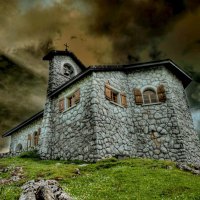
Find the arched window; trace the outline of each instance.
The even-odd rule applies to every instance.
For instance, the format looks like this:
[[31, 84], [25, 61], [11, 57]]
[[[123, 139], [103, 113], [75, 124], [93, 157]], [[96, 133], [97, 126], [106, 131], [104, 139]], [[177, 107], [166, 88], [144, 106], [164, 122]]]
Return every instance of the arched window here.
[[151, 89], [148, 89], [144, 90], [143, 94], [143, 98], [144, 104], [157, 103], [158, 101], [157, 95], [155, 91]]
[[67, 78], [71, 78], [72, 77], [74, 73], [74, 69], [73, 68], [70, 64], [66, 63], [63, 65], [63, 73]]
[[21, 152], [22, 150], [22, 144], [18, 144], [16, 147], [15, 151], [17, 152]]

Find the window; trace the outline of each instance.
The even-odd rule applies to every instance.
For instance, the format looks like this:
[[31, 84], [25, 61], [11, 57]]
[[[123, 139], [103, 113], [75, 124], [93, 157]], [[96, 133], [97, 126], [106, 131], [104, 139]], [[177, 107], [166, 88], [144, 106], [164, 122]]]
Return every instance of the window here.
[[18, 144], [16, 147], [15, 151], [17, 152], [21, 152], [22, 150], [22, 144]]
[[69, 108], [75, 105], [75, 96], [74, 95], [72, 96], [67, 98], [67, 108]]
[[80, 102], [80, 89], [77, 90], [73, 93], [70, 95], [68, 95], [64, 97], [59, 100], [59, 111], [62, 112], [74, 106]]
[[119, 97], [118, 99], [119, 95], [119, 93], [115, 91], [112, 90], [111, 93], [111, 101], [116, 102], [114, 103], [119, 103], [119, 99], [118, 101]]
[[152, 90], [148, 89], [144, 91], [143, 94], [143, 100], [144, 104], [147, 104], [154, 103], [158, 102], [158, 100], [156, 92]]
[[151, 104], [161, 102], [165, 102], [166, 100], [166, 94], [165, 90], [164, 85], [159, 85], [155, 90], [153, 89], [148, 89], [150, 88], [145, 89], [142, 93], [140, 89], [136, 88], [133, 90], [135, 98], [135, 101], [136, 105], [149, 104]]
[[67, 78], [71, 78], [74, 73], [74, 69], [73, 68], [70, 64], [67, 63], [63, 65], [63, 73]]
[[106, 83], [105, 86], [105, 95], [106, 99], [108, 99], [110, 101], [123, 106], [126, 107], [127, 107], [127, 105], [126, 94], [122, 92], [120, 92], [115, 89], [111, 87], [109, 83]]

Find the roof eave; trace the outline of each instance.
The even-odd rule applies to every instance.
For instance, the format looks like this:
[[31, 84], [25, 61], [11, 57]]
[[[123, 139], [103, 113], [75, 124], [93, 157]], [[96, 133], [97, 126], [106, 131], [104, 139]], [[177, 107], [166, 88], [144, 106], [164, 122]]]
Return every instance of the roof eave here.
[[174, 62], [169, 59], [165, 59], [167, 60], [153, 61], [144, 63], [140, 63], [124, 65], [117, 65], [117, 67], [113, 66], [102, 66], [98, 67], [96, 66], [92, 66], [88, 68], [83, 72], [82, 72], [69, 81], [65, 83], [58, 88], [52, 92], [48, 94], [48, 97], [52, 97], [60, 92], [64, 89], [80, 79], [86, 75], [92, 72], [99, 71], [97, 72], [104, 71], [124, 71], [140, 69], [149, 67], [160, 66], [166, 66], [167, 69], [168, 67], [170, 71], [174, 71], [176, 76], [181, 80], [184, 88], [185, 88], [189, 85], [192, 80], [192, 78], [177, 66]]
[[69, 51], [65, 50], [67, 51], [61, 51], [53, 50], [51, 51], [46, 55], [43, 57], [43, 60], [50, 60], [55, 56], [68, 56], [72, 58], [78, 66], [82, 68], [84, 70], [86, 69], [85, 65], [73, 54], [74, 53]]
[[38, 119], [43, 116], [43, 114], [44, 110], [43, 110], [39, 112], [34, 115], [28, 119], [24, 121], [12, 129], [6, 132], [1, 136], [3, 137], [7, 137], [11, 135], [28, 124], [29, 123], [37, 119]]

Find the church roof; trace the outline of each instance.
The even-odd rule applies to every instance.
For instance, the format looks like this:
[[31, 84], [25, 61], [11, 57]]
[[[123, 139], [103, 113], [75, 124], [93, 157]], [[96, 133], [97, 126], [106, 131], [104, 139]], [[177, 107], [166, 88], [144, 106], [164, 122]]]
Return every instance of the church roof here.
[[43, 60], [50, 60], [55, 56], [67, 56], [71, 57], [78, 66], [83, 70], [87, 69], [86, 68], [82, 62], [71, 52], [67, 50], [63, 51], [57, 50], [53, 50], [51, 51], [46, 55], [43, 57]]
[[39, 112], [34, 115], [21, 123], [12, 129], [4, 133], [2, 136], [5, 137], [12, 135], [13, 133], [27, 125], [33, 121], [42, 117], [43, 117], [43, 114], [44, 110], [43, 110]]
[[177, 66], [172, 60], [168, 59], [164, 60], [155, 61], [140, 63], [121, 65], [100, 65], [90, 66], [84, 71], [74, 77], [56, 89], [47, 95], [50, 97], [51, 97], [58, 94], [63, 90], [78, 80], [89, 74], [94, 71], [121, 71], [128, 72], [134, 70], [146, 69], [149, 68], [161, 66], [159, 67], [165, 67], [169, 70], [180, 79], [182, 83], [184, 88], [186, 88], [192, 80], [192, 78]]

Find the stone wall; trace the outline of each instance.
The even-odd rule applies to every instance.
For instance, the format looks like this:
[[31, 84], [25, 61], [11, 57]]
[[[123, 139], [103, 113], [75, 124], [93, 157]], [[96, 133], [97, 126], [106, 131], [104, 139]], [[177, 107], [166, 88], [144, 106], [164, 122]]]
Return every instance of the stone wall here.
[[[129, 79], [130, 87], [134, 86], [142, 89], [149, 86], [150, 87], [152, 86], [156, 88], [159, 84], [163, 84], [166, 90], [167, 102], [154, 105], [147, 105], [138, 106], [134, 104], [132, 105], [133, 107], [135, 123], [137, 135], [137, 154], [138, 156], [154, 158], [159, 159], [168, 159], [173, 161], [188, 162], [200, 162], [199, 153], [200, 155], [199, 146], [199, 141], [193, 127], [193, 124], [188, 106], [187, 100], [184, 89], [181, 82], [169, 71], [165, 68], [157, 68], [149, 70], [142, 70], [129, 75]], [[190, 152], [195, 152], [194, 157]]]
[[[97, 137], [97, 150], [99, 159], [104, 157], [117, 156], [146, 157], [158, 159], [168, 159], [173, 161], [188, 162], [194, 162], [196, 163], [200, 161], [199, 154], [199, 141], [193, 127], [191, 116], [186, 99], [184, 89], [181, 82], [169, 71], [165, 67], [156, 68], [134, 71], [127, 74], [120, 72], [100, 72], [94, 73], [94, 78], [93, 85], [95, 90], [92, 94], [94, 104], [95, 130]], [[166, 102], [144, 105], [136, 105], [133, 93], [133, 88], [138, 88], [142, 91], [146, 88], [151, 88], [156, 89], [160, 84], [164, 85], [166, 92], [167, 98]], [[118, 90], [126, 93], [128, 104], [127, 108], [122, 107], [105, 99], [104, 89], [106, 81], [109, 81], [111, 86]]]
[[171, 83], [173, 78], [169, 72], [163, 67], [158, 68], [154, 68], [146, 70], [139, 70], [135, 72], [128, 74], [129, 84], [129, 88], [138, 88], [142, 91], [147, 88], [153, 88], [155, 91], [160, 84], [164, 85], [166, 93], [167, 98], [166, 102], [152, 104], [146, 105], [136, 105], [134, 100], [134, 96], [132, 94], [132, 99], [130, 104], [133, 114], [135, 130], [137, 137], [136, 148], [137, 146], [137, 156], [144, 157], [159, 159], [167, 159], [175, 161], [181, 161], [185, 159], [184, 154], [181, 149], [182, 147], [181, 141], [178, 140], [179, 130], [176, 113], [173, 103], [171, 102], [173, 97], [172, 88], [175, 86], [172, 84], [180, 84], [178, 79], [176, 77], [175, 79], [177, 83]]
[[[96, 160], [96, 138], [94, 130], [94, 120], [92, 108], [92, 77], [88, 76], [81, 80], [77, 82], [65, 90], [57, 97], [48, 100], [44, 114], [44, 118], [42, 132], [42, 137], [40, 145], [40, 154], [43, 159], [63, 159], [92, 161]], [[59, 112], [59, 99], [65, 97], [70, 93], [80, 88], [80, 102], [73, 107], [68, 109], [63, 112]]]
[[6, 158], [11, 156], [13, 155], [9, 152], [5, 153], [0, 153], [0, 158]]
[[[126, 73], [117, 71], [103, 72], [94, 72], [66, 89], [58, 96], [48, 100], [45, 107], [42, 132], [42, 136], [40, 146], [40, 153], [43, 159], [76, 159], [88, 161], [95, 161], [100, 159], [114, 156], [119, 157], [127, 156], [134, 157], [144, 157], [158, 159], [166, 159], [174, 161], [196, 163], [200, 161], [199, 152], [199, 142], [196, 134], [194, 130], [183, 87], [181, 82], [169, 71], [163, 67], [152, 67], [151, 69], [139, 70]], [[160, 84], [164, 85], [167, 98], [166, 102], [144, 105], [136, 105], [133, 93], [133, 88], [138, 88], [142, 91], [146, 88], [151, 88], [156, 89]], [[75, 106], [61, 113], [59, 111], [59, 99], [78, 89], [80, 87], [81, 98], [80, 102]], [[111, 102], [105, 98], [105, 83], [109, 82], [110, 86], [118, 91], [126, 94], [128, 107], [124, 107], [118, 104]]]
[[173, 83], [174, 87], [173, 88], [174, 96], [176, 96], [176, 100], [172, 99], [174, 104], [174, 108], [176, 111], [178, 123], [180, 134], [179, 140], [183, 146], [185, 153], [187, 162], [192, 163], [200, 163], [200, 144], [198, 134], [194, 127], [192, 118], [191, 113], [189, 109], [186, 95], [183, 89], [183, 88], [182, 84], [176, 85], [176, 87]]
[[[15, 133], [11, 135], [11, 139], [10, 150], [11, 153], [16, 153], [16, 149], [17, 145], [21, 144], [22, 146], [22, 150], [20, 151], [26, 151], [35, 148], [34, 146], [33, 135], [35, 131], [36, 133], [41, 126], [42, 120], [42, 118], [40, 118], [32, 122], [26, 126], [20, 129]], [[28, 134], [31, 134], [32, 137], [31, 146], [28, 145]]]
[[[131, 98], [132, 94], [129, 89], [128, 84], [127, 75], [123, 72], [118, 72], [98, 72], [94, 73], [93, 78], [92, 106], [93, 106], [95, 125], [95, 129], [97, 144], [98, 159], [115, 156], [118, 157], [129, 156], [134, 157], [136, 154], [136, 135], [134, 130], [133, 119], [133, 113], [131, 112], [129, 99]], [[105, 98], [105, 84], [109, 81], [110, 86], [114, 89], [120, 93], [123, 92], [127, 94], [128, 108], [121, 106], [123, 105], [113, 103]]]

